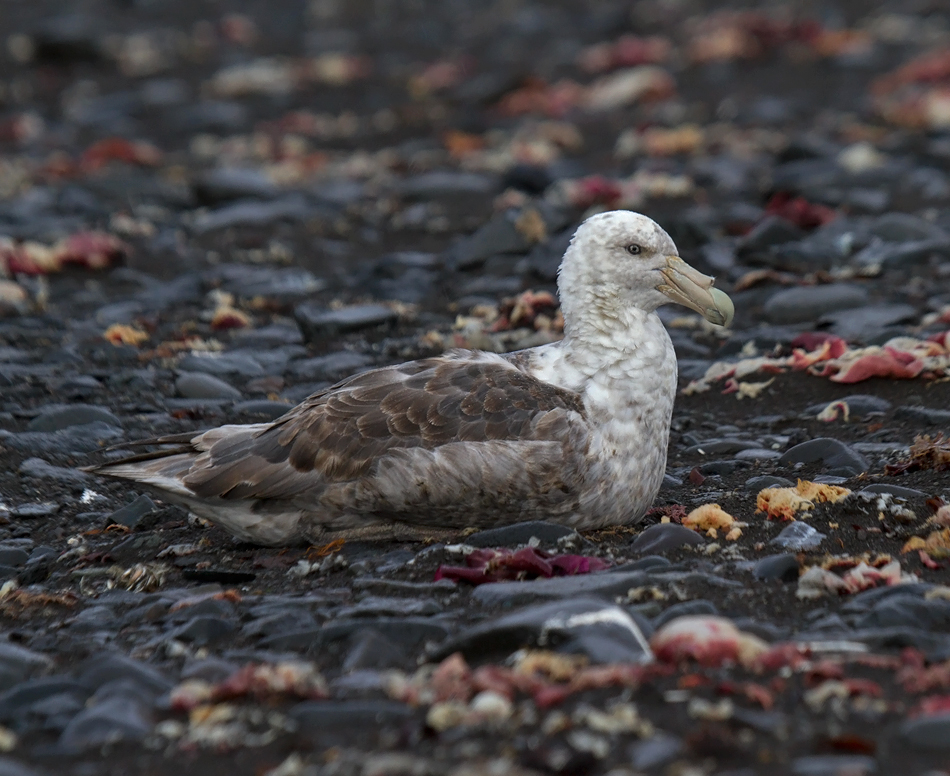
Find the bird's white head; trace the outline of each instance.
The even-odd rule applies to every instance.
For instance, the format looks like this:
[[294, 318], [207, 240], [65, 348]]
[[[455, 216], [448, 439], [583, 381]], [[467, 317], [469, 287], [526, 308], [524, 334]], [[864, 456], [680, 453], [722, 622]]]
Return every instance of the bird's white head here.
[[732, 302], [724, 292], [714, 287], [714, 279], [699, 272], [680, 258], [673, 240], [654, 220], [633, 211], [617, 210], [591, 216], [578, 227], [559, 269], [559, 290], [566, 328], [593, 313], [602, 320], [624, 321], [630, 317], [654, 312], [658, 307], [672, 301], [693, 309], [715, 324], [730, 325], [734, 310]]

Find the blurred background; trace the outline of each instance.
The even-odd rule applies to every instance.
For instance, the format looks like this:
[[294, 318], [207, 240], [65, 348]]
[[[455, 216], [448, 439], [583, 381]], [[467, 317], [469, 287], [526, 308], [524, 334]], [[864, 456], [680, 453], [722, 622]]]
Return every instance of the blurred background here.
[[279, 0], [268, 2], [189, 2], [174, 0], [3, 1], [0, 16], [0, 236], [50, 246], [85, 229], [112, 236], [100, 252], [123, 252], [129, 265], [161, 278], [223, 263], [307, 269], [332, 293], [463, 310], [532, 288], [553, 290], [556, 265], [575, 225], [587, 213], [616, 206], [643, 210], [667, 227], [688, 260], [733, 281], [752, 265], [798, 272], [832, 267], [821, 244], [780, 260], [761, 260], [759, 247], [741, 242], [768, 214], [777, 214], [801, 236], [839, 217], [905, 211], [949, 227], [943, 207], [950, 198], [950, 90], [948, 2], [825, 2], [728, 4], [695, 0], [532, 2]]

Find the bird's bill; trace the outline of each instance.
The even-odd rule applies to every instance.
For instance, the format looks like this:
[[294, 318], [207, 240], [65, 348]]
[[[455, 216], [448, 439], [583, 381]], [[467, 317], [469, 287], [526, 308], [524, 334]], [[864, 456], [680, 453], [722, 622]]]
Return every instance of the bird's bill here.
[[665, 280], [656, 288], [673, 301], [697, 312], [712, 323], [726, 327], [732, 322], [734, 314], [734, 306], [729, 296], [719, 289], [714, 288], [714, 278], [701, 273], [677, 256], [669, 256], [665, 267], [660, 271]]

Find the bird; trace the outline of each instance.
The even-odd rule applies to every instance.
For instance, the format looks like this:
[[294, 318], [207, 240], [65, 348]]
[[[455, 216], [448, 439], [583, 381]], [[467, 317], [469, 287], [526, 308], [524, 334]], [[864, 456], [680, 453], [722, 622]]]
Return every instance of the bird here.
[[273, 422], [233, 425], [127, 443], [126, 447], [148, 445], [148, 451], [88, 467], [87, 471], [144, 485], [244, 541], [266, 547], [354, 538], [390, 538], [498, 527], [528, 520], [545, 520], [583, 531], [638, 523], [652, 504], [663, 481], [678, 367], [671, 339], [656, 311], [670, 301], [694, 310], [715, 325], [729, 326], [734, 314], [733, 302], [710, 278], [683, 261], [668, 233], [647, 215], [619, 209], [589, 216], [576, 230], [558, 269], [558, 289], [564, 324], [563, 340], [506, 354], [457, 349], [439, 355], [359, 373], [313, 394]]

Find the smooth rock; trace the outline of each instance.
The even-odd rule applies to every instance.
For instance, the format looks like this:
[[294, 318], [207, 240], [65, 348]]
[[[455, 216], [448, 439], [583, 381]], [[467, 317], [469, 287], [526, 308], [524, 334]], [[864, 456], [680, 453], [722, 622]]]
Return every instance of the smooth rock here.
[[868, 304], [868, 293], [864, 288], [848, 284], [834, 283], [820, 286], [790, 288], [779, 292], [768, 299], [764, 306], [765, 317], [772, 323], [779, 324], [804, 323], [815, 321], [825, 314], [833, 311], [859, 307]]
[[950, 712], [921, 716], [904, 720], [900, 727], [900, 735], [911, 747], [927, 750], [950, 750]]
[[671, 605], [660, 614], [654, 618], [652, 622], [654, 629], [658, 629], [666, 623], [681, 616], [704, 615], [718, 615], [719, 612], [715, 604], [710, 601], [703, 599], [695, 599], [697, 600], [685, 601]]
[[300, 305], [294, 309], [294, 315], [306, 342], [321, 341], [334, 336], [364, 329], [393, 325], [398, 317], [395, 311], [386, 306], [374, 304], [360, 305], [331, 310], [310, 303]]
[[633, 768], [639, 771], [645, 771], [655, 768], [659, 768], [684, 754], [686, 748], [681, 738], [659, 731], [649, 737], [631, 744], [627, 750], [628, 757]]
[[696, 546], [704, 543], [702, 536], [696, 532], [684, 526], [674, 523], [661, 523], [647, 528], [639, 534], [629, 547], [633, 552], [654, 554], [666, 552], [686, 546]]
[[814, 755], [794, 758], [791, 762], [791, 776], [846, 776], [870, 776], [877, 772], [877, 764], [875, 758], [862, 755]]
[[919, 490], [889, 483], [874, 483], [862, 489], [858, 494], [889, 494], [901, 499], [925, 499], [929, 498], [929, 494]]
[[154, 720], [147, 705], [132, 698], [113, 697], [98, 704], [84, 709], [71, 720], [60, 737], [60, 744], [64, 747], [82, 750], [120, 741], [139, 741], [151, 734]]
[[181, 372], [175, 382], [175, 387], [179, 396], [188, 399], [213, 399], [236, 400], [243, 398], [241, 392], [226, 382], [209, 374], [198, 372]]
[[895, 409], [894, 418], [902, 420], [907, 420], [926, 425], [950, 425], [950, 410], [935, 409], [919, 406], [900, 406]]
[[819, 532], [809, 524], [802, 521], [796, 521], [788, 524], [777, 536], [770, 540], [770, 543], [791, 551], [813, 550], [818, 548], [826, 535]]
[[91, 482], [91, 477], [85, 473], [75, 469], [54, 466], [39, 458], [29, 458], [21, 464], [18, 471], [22, 475], [39, 479], [46, 479], [58, 482], [62, 484], [74, 487], [83, 487]]
[[174, 631], [174, 638], [193, 644], [199, 647], [219, 642], [231, 635], [236, 628], [236, 624], [220, 617], [208, 616], [198, 616], [191, 619], [184, 625]]
[[439, 659], [460, 650], [469, 659], [483, 659], [489, 656], [501, 657], [523, 647], [534, 646], [554, 648], [561, 652], [586, 654], [595, 663], [631, 662], [642, 663], [654, 660], [648, 644], [649, 632], [645, 634], [640, 624], [624, 609], [597, 599], [579, 598], [528, 607], [466, 629], [439, 646], [433, 657]]
[[196, 199], [202, 204], [213, 204], [248, 197], [254, 197], [262, 199], [270, 199], [278, 194], [278, 189], [269, 178], [260, 171], [252, 168], [229, 168], [223, 167], [209, 171], [199, 176], [193, 186]]
[[171, 689], [172, 684], [161, 672], [145, 663], [117, 653], [105, 653], [88, 659], [79, 668], [79, 683], [94, 690], [109, 681], [116, 679], [129, 679], [140, 685], [144, 690], [158, 695]]
[[292, 363], [289, 368], [289, 373], [300, 379], [312, 381], [336, 381], [372, 366], [373, 360], [367, 355], [350, 351], [341, 351], [327, 355], [299, 360]]
[[860, 340], [867, 342], [877, 333], [886, 328], [901, 323], [911, 323], [918, 318], [917, 308], [906, 304], [881, 304], [861, 308], [828, 312], [821, 316], [819, 324], [827, 327], [830, 332], [847, 340]]
[[33, 419], [27, 426], [28, 431], [43, 432], [57, 431], [74, 426], [79, 426], [91, 423], [100, 422], [121, 428], [122, 424], [118, 417], [106, 408], [97, 406], [76, 404], [47, 409]]
[[314, 207], [303, 196], [292, 194], [266, 202], [255, 200], [241, 200], [198, 215], [193, 221], [192, 228], [197, 235], [201, 235], [234, 226], [267, 226], [280, 221], [304, 221], [314, 213]]
[[[882, 398], [871, 395], [857, 394], [852, 394], [837, 400], [847, 404], [852, 417], [856, 416], [863, 417], [873, 413], [885, 413], [891, 408], [892, 403]], [[805, 411], [806, 415], [817, 415], [828, 406], [827, 402], [808, 406]]]
[[387, 700], [322, 700], [320, 701], [305, 701], [292, 707], [289, 713], [290, 718], [296, 722], [301, 732], [308, 737], [325, 738], [329, 736], [336, 740], [343, 732], [375, 735], [382, 728], [397, 726], [402, 727], [415, 716], [414, 710], [408, 705]]
[[759, 580], [770, 580], [775, 579], [784, 582], [798, 581], [800, 567], [796, 556], [792, 554], [780, 554], [765, 557], [757, 561], [753, 569], [753, 575]]
[[122, 525], [132, 529], [136, 528], [143, 519], [148, 515], [157, 511], [158, 507], [148, 496], [143, 494], [111, 514], [108, 519], [108, 523]]
[[12, 516], [23, 519], [34, 519], [51, 516], [60, 511], [62, 505], [57, 502], [40, 502], [17, 505], [9, 512]]
[[844, 443], [833, 438], [819, 437], [797, 445], [786, 451], [778, 461], [783, 464], [808, 463], [820, 462], [834, 470], [847, 471], [852, 476], [867, 471], [869, 464], [867, 460]]
[[465, 539], [466, 544], [475, 547], [514, 547], [526, 544], [534, 537], [544, 545], [554, 545], [563, 537], [577, 535], [575, 530], [562, 525], [540, 521], [528, 521], [526, 522], [476, 532]]
[[595, 596], [610, 599], [618, 595], [624, 595], [630, 588], [647, 584], [650, 578], [649, 571], [638, 570], [630, 572], [600, 572], [591, 574], [518, 582], [500, 582], [478, 586], [471, 594], [472, 599], [487, 606], [496, 605], [510, 607], [534, 602], [576, 598], [586, 596]]
[[[290, 267], [276, 268], [271, 266], [263, 267], [238, 264], [229, 264], [210, 270], [206, 277], [210, 283], [219, 284], [223, 290], [241, 297], [250, 299], [259, 296], [289, 301], [302, 298], [323, 290], [327, 283], [302, 267]], [[275, 338], [278, 345], [293, 344], [301, 342], [299, 332], [280, 323], [265, 327], [236, 332], [234, 338], [246, 347], [257, 346], [251, 341], [257, 338]]]
[[498, 254], [524, 253], [531, 247], [529, 241], [515, 225], [521, 213], [514, 210], [508, 210], [495, 216], [487, 223], [471, 235], [465, 238], [450, 251], [451, 258], [450, 263], [455, 270], [467, 270], [475, 268], [489, 258]]
[[753, 477], [746, 481], [743, 486], [745, 490], [750, 491], [757, 492], [763, 489], [777, 487], [792, 487], [796, 483], [784, 477], [769, 475], [762, 475]]

